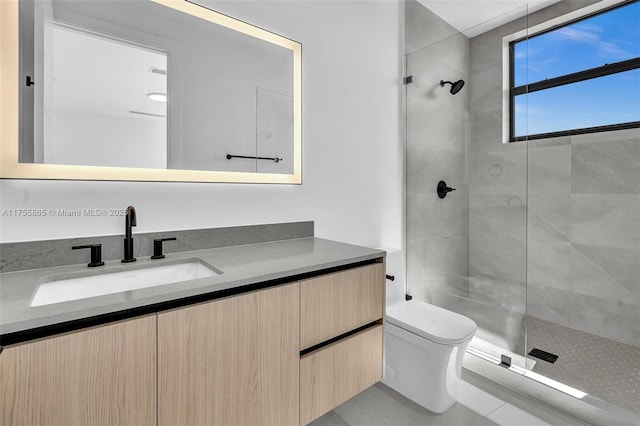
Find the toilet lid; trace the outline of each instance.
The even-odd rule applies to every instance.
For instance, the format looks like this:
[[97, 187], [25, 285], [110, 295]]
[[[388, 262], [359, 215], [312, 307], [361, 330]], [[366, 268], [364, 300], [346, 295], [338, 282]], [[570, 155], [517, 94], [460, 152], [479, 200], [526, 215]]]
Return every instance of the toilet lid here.
[[411, 300], [392, 306], [386, 310], [386, 320], [390, 323], [414, 333], [434, 342], [444, 344], [457, 344], [469, 339], [475, 334], [477, 327], [474, 321], [464, 316], [427, 303], [415, 300]]

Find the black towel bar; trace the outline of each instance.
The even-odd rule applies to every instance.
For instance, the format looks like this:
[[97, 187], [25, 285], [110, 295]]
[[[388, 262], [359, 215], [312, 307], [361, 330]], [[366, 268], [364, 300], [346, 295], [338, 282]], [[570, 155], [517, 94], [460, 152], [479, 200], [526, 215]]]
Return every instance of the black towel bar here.
[[249, 156], [233, 155], [227, 154], [226, 157], [227, 159], [238, 158], [249, 159], [268, 160], [275, 161], [276, 163], [281, 161], [283, 160], [282, 158], [272, 157], [267, 157]]

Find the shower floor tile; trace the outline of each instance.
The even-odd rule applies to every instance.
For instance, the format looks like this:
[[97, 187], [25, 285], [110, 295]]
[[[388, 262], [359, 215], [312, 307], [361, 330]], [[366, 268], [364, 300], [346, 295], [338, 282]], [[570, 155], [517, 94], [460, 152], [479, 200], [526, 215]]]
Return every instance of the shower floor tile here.
[[560, 356], [554, 364], [537, 359], [533, 371], [587, 393], [595, 397], [625, 408], [640, 414], [640, 348], [620, 343], [615, 341], [563, 326], [534, 317], [527, 316], [527, 354], [533, 347]]

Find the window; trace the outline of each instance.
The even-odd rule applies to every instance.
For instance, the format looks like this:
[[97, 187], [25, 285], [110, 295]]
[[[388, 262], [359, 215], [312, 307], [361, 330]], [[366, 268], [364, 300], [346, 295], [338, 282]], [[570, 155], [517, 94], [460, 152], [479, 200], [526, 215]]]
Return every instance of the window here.
[[580, 19], [554, 27], [543, 32], [509, 43], [510, 73], [509, 110], [510, 118], [509, 133], [511, 142], [516, 141], [640, 127], [640, 1], [634, 0]]

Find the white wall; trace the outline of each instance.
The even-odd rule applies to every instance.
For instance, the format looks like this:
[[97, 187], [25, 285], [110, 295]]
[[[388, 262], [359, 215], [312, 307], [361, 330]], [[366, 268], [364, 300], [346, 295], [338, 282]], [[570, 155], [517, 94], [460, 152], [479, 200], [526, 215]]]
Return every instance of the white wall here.
[[[315, 220], [316, 236], [370, 246], [401, 247], [403, 144], [401, 140], [402, 6], [399, 1], [272, 1], [208, 2], [213, 8], [301, 42], [303, 47], [303, 186], [276, 185], [110, 182], [1, 180], [1, 209], [28, 208], [119, 208], [134, 204], [138, 213], [138, 232], [241, 225], [304, 220]], [[122, 217], [19, 217], [0, 215], [0, 241], [8, 242], [123, 233]]]

